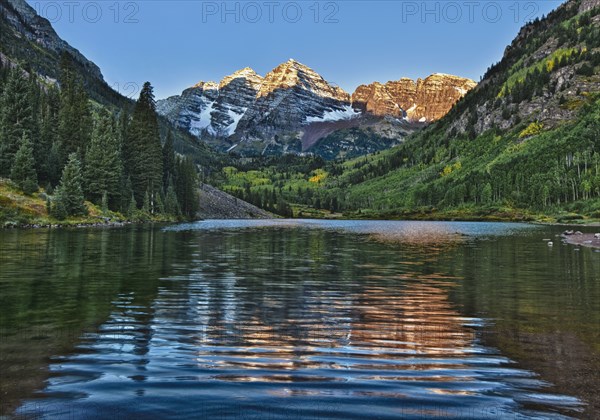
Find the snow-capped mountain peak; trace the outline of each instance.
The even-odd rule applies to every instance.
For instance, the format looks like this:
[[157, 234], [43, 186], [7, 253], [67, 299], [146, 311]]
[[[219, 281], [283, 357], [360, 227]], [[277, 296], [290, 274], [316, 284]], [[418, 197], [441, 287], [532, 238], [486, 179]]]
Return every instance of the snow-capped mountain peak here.
[[158, 101], [157, 107], [159, 112], [196, 135], [208, 134], [212, 136], [228, 138], [236, 134], [247, 136], [268, 136], [275, 132], [300, 129], [306, 122], [317, 121], [330, 121], [338, 116], [343, 119], [350, 115], [350, 95], [340, 88], [329, 83], [311, 68], [295, 60], [291, 59], [276, 67], [263, 78], [250, 67], [243, 68], [224, 78], [217, 84], [213, 82], [201, 82], [186, 90], [181, 95]]

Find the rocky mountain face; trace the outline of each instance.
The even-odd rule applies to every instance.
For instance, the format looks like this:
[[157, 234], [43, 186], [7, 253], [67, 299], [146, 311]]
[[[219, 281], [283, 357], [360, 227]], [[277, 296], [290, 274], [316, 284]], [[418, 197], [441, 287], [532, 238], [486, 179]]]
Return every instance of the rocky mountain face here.
[[408, 78], [403, 78], [397, 81], [391, 81], [384, 84], [377, 82], [367, 85], [362, 85], [358, 87], [352, 96], [353, 106], [377, 116], [392, 116], [405, 119], [412, 122], [433, 122], [443, 117], [460, 98], [477, 85], [474, 81], [461, 77], [443, 74], [434, 74], [424, 79], [418, 79], [416, 82]]
[[478, 135], [494, 128], [506, 131], [526, 121], [539, 123], [546, 129], [551, 129], [576, 118], [584, 104], [590, 99], [590, 95], [600, 90], [600, 76], [593, 70], [600, 62], [600, 16], [597, 12], [600, 7], [600, 0], [568, 0], [542, 20], [536, 20], [525, 25], [511, 44], [506, 49], [501, 61], [490, 67], [480, 83], [452, 110], [443, 123], [449, 134], [469, 132], [471, 136]]
[[183, 91], [181, 95], [176, 97], [172, 97], [157, 102], [157, 109], [160, 114], [165, 116], [177, 125], [195, 135], [200, 136], [210, 125], [210, 114], [212, 111], [212, 107], [218, 96], [218, 84], [211, 82], [200, 82], [194, 86]]
[[[34, 9], [24, 0], [2, 0], [0, 3], [0, 13], [3, 17], [3, 29], [10, 32], [2, 32], [2, 37], [9, 36], [13, 36], [22, 37], [49, 52], [59, 55], [65, 52], [71, 55], [74, 59], [79, 64], [94, 77], [104, 80], [98, 66], [84, 57], [81, 53], [59, 37], [48, 20], [38, 15]], [[8, 57], [19, 57], [26, 53], [26, 51], [18, 51], [18, 47], [15, 44], [12, 49], [10, 44], [5, 42], [3, 38], [3, 43], [7, 50], [2, 53]]]
[[[378, 83], [362, 86], [352, 95], [329, 83], [312, 69], [290, 58], [262, 78], [248, 67], [222, 79], [220, 83], [202, 82], [178, 95], [157, 102], [157, 110], [176, 125], [213, 144], [219, 149], [244, 154], [272, 154], [313, 152], [317, 143], [333, 133], [350, 128], [369, 128], [375, 132], [383, 130], [390, 136], [387, 141], [381, 143], [383, 148], [396, 143], [409, 133], [421, 127], [422, 123], [434, 121], [445, 115], [455, 102], [474, 86], [474, 82], [460, 77], [445, 75], [434, 75], [416, 82], [406, 79], [382, 85]], [[329, 138], [327, 156], [338, 156], [334, 143]], [[352, 149], [355, 142], [346, 142], [343, 147]]]
[[180, 96], [171, 97], [157, 103], [158, 112], [164, 115], [181, 127], [198, 136], [205, 134], [217, 137], [228, 137], [234, 134], [241, 118], [245, 115], [247, 111], [254, 103], [264, 79], [249, 68], [245, 68], [223, 79], [219, 84], [212, 82], [200, 82], [193, 87], [185, 90]]
[[301, 151], [300, 137], [302, 128], [314, 122], [349, 119], [359, 114], [352, 109], [350, 96], [340, 88], [330, 84], [314, 71], [294, 60], [289, 60], [275, 68], [263, 78], [248, 67], [224, 78], [220, 83], [202, 82], [180, 94], [157, 102], [157, 110], [177, 125], [202, 138], [228, 139], [215, 143], [232, 150], [237, 147], [262, 151], [272, 146], [283, 151]]
[[354, 113], [350, 105], [350, 96], [340, 88], [331, 85], [313, 70], [293, 60], [289, 61], [280, 65], [266, 75], [256, 97], [255, 103], [248, 111], [242, 120], [240, 126], [244, 133], [240, 133], [242, 138], [247, 137], [261, 137], [265, 135], [275, 135], [280, 131], [299, 129], [308, 123], [332, 119], [345, 119]]
[[55, 83], [59, 78], [61, 70], [61, 58], [66, 55], [83, 81], [91, 97], [102, 104], [120, 107], [129, 105], [130, 101], [116, 92], [106, 83], [98, 66], [58, 36], [48, 20], [38, 15], [34, 9], [24, 0], [0, 0], [0, 61], [6, 66], [23, 65], [26, 70], [35, 72], [49, 84]]

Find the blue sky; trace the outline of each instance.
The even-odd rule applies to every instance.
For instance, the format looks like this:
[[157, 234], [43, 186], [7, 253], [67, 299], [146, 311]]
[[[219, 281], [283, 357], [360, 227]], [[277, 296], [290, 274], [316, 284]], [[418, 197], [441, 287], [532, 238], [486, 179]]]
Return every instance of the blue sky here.
[[351, 1], [246, 1], [242, 2], [158, 0], [128, 1], [28, 1], [41, 15], [49, 19], [60, 36], [100, 66], [107, 82], [124, 94], [137, 96], [136, 87], [148, 80], [154, 85], [157, 98], [173, 95], [201, 80], [217, 80], [247, 65], [262, 75], [289, 58], [293, 58], [313, 68], [326, 79], [351, 92], [361, 83], [396, 80], [402, 77], [424, 77], [435, 72], [454, 74], [479, 80], [489, 65], [499, 60], [504, 50], [526, 21], [549, 12], [560, 4], [559, 0], [527, 1]]

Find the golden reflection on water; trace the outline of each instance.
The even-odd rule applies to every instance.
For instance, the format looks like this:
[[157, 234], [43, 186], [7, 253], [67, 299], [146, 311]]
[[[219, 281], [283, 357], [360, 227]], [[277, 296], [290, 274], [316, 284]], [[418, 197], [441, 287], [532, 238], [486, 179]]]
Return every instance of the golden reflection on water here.
[[[468, 321], [450, 304], [448, 292], [455, 284], [451, 277], [432, 274], [426, 276], [413, 273], [411, 277], [403, 274], [397, 277], [398, 288], [367, 285], [357, 293], [350, 293], [343, 297], [331, 298], [326, 295], [310, 294], [303, 303], [307, 310], [301, 318], [288, 317], [280, 323], [256, 316], [233, 324], [212, 325], [207, 334], [197, 341], [197, 362], [199, 367], [218, 370], [211, 378], [222, 381], [285, 383], [348, 381], [343, 372], [347, 371], [365, 381], [429, 380], [435, 382], [456, 381], [456, 376], [440, 373], [465, 368], [462, 358], [468, 357], [475, 338], [475, 330], [465, 325]], [[434, 386], [430, 392], [441, 394], [451, 392]], [[414, 372], [406, 375], [386, 374], [398, 371]], [[452, 390], [456, 394], [469, 395], [467, 390]], [[463, 375], [461, 381], [473, 380], [467, 375]], [[220, 342], [223, 337], [228, 337], [227, 343]], [[328, 372], [325, 376], [316, 372]]]
[[380, 242], [388, 243], [401, 244], [405, 246], [422, 246], [427, 248], [436, 253], [442, 252], [446, 250], [450, 247], [454, 247], [464, 242], [467, 236], [458, 232], [447, 224], [433, 223], [415, 223], [410, 224], [385, 226], [385, 228], [377, 231], [369, 235], [370, 239]]

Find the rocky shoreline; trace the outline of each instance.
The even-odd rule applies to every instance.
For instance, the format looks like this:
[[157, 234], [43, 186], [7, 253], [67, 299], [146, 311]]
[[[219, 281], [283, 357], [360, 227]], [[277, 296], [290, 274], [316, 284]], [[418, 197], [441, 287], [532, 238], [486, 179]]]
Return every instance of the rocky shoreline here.
[[573, 245], [582, 246], [600, 249], [600, 233], [584, 233], [577, 231], [567, 230], [561, 234], [561, 238], [563, 238], [563, 241], [569, 244]]
[[4, 223], [0, 228], [5, 229], [46, 229], [69, 228], [79, 228], [102, 227], [121, 227], [134, 224], [148, 223], [150, 222], [119, 221], [105, 220], [104, 221], [75, 223], [29, 223], [23, 224], [9, 221]]

